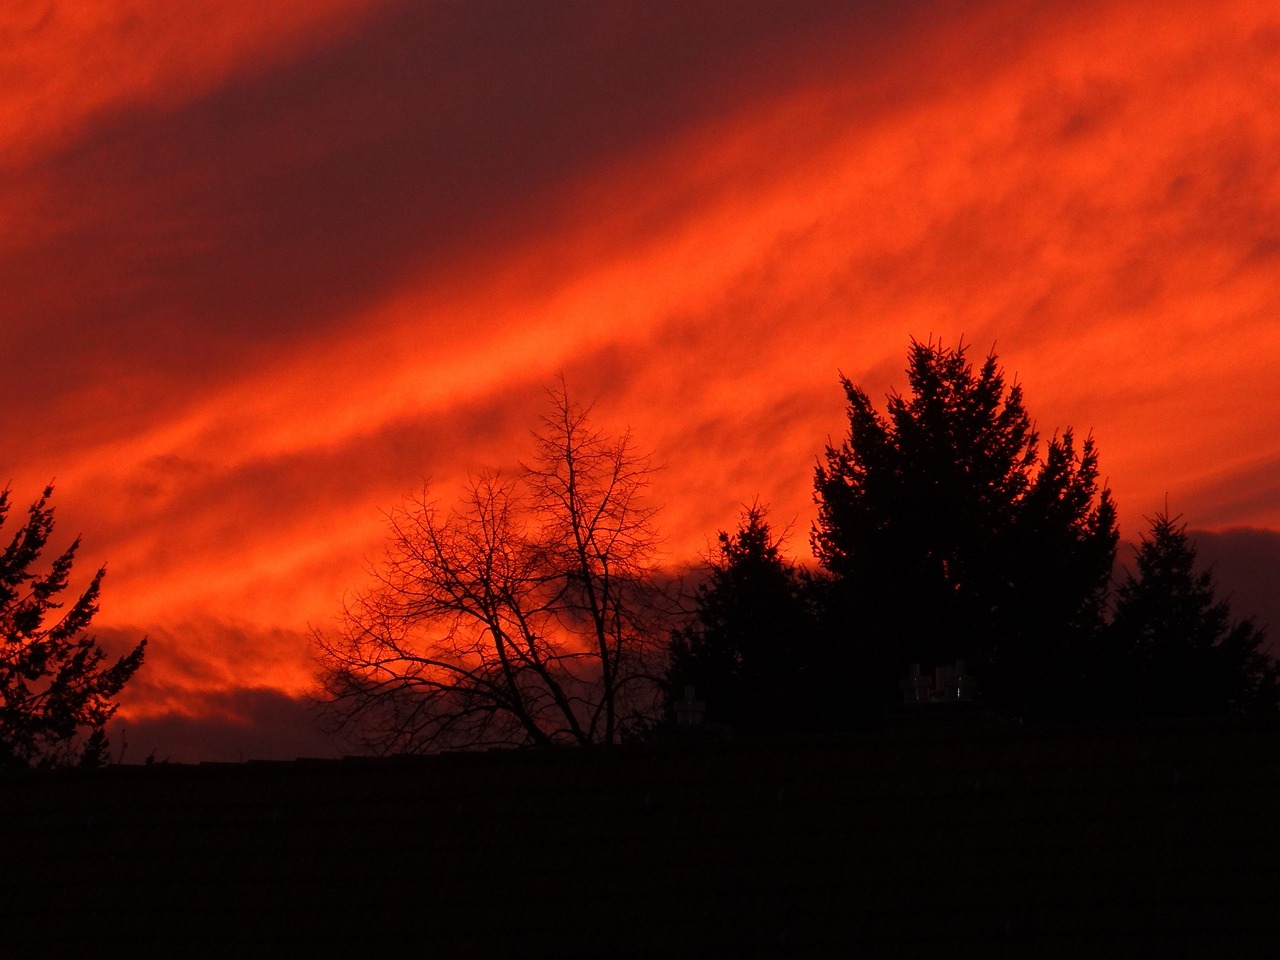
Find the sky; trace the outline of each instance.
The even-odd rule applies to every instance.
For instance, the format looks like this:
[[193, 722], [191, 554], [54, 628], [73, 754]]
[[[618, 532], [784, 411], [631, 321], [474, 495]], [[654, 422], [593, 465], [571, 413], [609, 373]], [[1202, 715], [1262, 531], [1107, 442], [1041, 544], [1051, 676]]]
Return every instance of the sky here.
[[387, 512], [427, 481], [446, 500], [478, 469], [515, 469], [558, 376], [606, 431], [629, 429], [662, 466], [653, 486], [670, 567], [692, 564], [756, 497], [806, 560], [816, 455], [845, 428], [840, 372], [878, 398], [901, 386], [910, 337], [996, 351], [1044, 436], [1067, 427], [1093, 435], [1129, 541], [1165, 506], [1190, 524], [1238, 610], [1280, 627], [1280, 387], [1280, 10], [1271, 2], [858, 2], [827, 0], [274, 1], [34, 0], [0, 8], [0, 465], [19, 512], [53, 479], [60, 547], [82, 535], [78, 574], [108, 565], [97, 635], [112, 650], [148, 636], [147, 662], [123, 695], [114, 745], [124, 759], [231, 760], [342, 753], [312, 726], [304, 698], [313, 681], [311, 631], [331, 629], [343, 596], [363, 587], [384, 546]]

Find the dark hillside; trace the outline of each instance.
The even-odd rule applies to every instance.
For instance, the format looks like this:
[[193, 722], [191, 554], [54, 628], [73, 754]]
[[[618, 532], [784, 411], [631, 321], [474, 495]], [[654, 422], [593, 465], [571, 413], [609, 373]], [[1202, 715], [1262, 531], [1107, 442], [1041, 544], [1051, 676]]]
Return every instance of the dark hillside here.
[[415, 760], [359, 760], [113, 768], [95, 772], [11, 773], [0, 779], [5, 868], [0, 907], [10, 957], [110, 950], [120, 956], [376, 956], [389, 951], [435, 957], [1025, 957], [1106, 955], [1231, 957], [1280, 955], [1280, 730], [1227, 725], [1100, 732], [991, 729], [905, 729], [841, 740], [699, 742], [633, 750], [445, 755]]

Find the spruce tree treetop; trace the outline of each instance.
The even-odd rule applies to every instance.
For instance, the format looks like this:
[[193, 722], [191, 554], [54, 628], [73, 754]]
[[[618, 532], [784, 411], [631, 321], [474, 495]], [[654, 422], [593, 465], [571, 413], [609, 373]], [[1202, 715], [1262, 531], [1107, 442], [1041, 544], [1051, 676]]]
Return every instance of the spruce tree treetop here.
[[980, 679], [989, 699], [1050, 701], [1068, 696], [1065, 688], [1101, 619], [1117, 540], [1115, 510], [1108, 490], [1098, 482], [1098, 455], [1091, 437], [1078, 446], [1070, 429], [1051, 439], [1043, 450], [1018, 384], [1008, 384], [993, 352], [975, 369], [963, 344], [955, 348], [912, 340], [908, 358], [908, 394], [891, 393], [884, 414], [847, 378], [841, 378], [848, 401], [849, 435], [839, 446], [828, 446], [815, 474], [815, 497], [819, 510], [812, 534], [814, 553], [834, 580], [832, 621], [839, 626], [830, 643], [857, 645], [882, 689], [890, 692], [909, 662], [938, 665], [963, 657], [984, 671]]
[[762, 506], [757, 503], [745, 509], [736, 532], [719, 532], [716, 552], [710, 559], [708, 579], [695, 590], [696, 612], [691, 624], [672, 632], [666, 690], [669, 710], [688, 684], [707, 705], [707, 720], [728, 725], [741, 733], [775, 733], [815, 726], [811, 655], [816, 620], [800, 571], [784, 557]]
[[1249, 619], [1233, 621], [1228, 602], [1218, 599], [1210, 570], [1196, 571], [1196, 552], [1183, 524], [1161, 512], [1151, 522], [1150, 533], [1143, 536], [1135, 559], [1136, 573], [1128, 572], [1120, 584], [1109, 638], [1121, 657], [1128, 681], [1128, 712], [1144, 716], [1177, 717], [1274, 713], [1277, 703], [1277, 663], [1263, 652], [1265, 634]]
[[[0, 766], [80, 764], [97, 765], [106, 759], [105, 725], [118, 708], [114, 700], [142, 663], [145, 640], [111, 664], [95, 639], [84, 634], [98, 610], [98, 600], [105, 567], [98, 570], [83, 593], [62, 613], [60, 596], [67, 587], [79, 540], [52, 561], [47, 573], [33, 571], [53, 531], [52, 487], [47, 487], [0, 556]], [[0, 527], [10, 507], [9, 490], [0, 491]]]

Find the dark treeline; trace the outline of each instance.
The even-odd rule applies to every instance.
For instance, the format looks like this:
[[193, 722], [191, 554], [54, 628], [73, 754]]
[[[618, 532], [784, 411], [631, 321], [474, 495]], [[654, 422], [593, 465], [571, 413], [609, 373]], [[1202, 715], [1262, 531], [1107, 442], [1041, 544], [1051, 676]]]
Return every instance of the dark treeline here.
[[819, 456], [814, 476], [813, 569], [787, 558], [762, 505], [746, 508], [738, 530], [719, 534], [705, 579], [687, 596], [657, 567], [655, 513], [645, 497], [654, 468], [629, 435], [605, 436], [559, 384], [518, 475], [479, 474], [448, 508], [426, 490], [392, 512], [388, 553], [367, 590], [349, 597], [334, 631], [316, 633], [320, 667], [319, 698], [330, 726], [385, 754], [502, 745], [604, 745], [645, 738], [665, 723], [696, 718], [746, 734], [800, 733], [873, 727], [892, 704], [970, 701], [1012, 717], [1034, 720], [1110, 719], [1275, 713], [1277, 666], [1262, 653], [1263, 634], [1249, 621], [1234, 622], [1208, 575], [1196, 570], [1194, 549], [1177, 518], [1156, 515], [1132, 571], [1114, 583], [1118, 539], [1116, 506], [1100, 474], [1096, 444], [1067, 430], [1043, 439], [993, 354], [975, 366], [961, 347], [911, 342], [907, 391], [890, 395], [883, 412], [846, 378], [848, 436]]
[[[1276, 715], [1280, 673], [1252, 619], [1234, 619], [1177, 516], [1154, 515], [1131, 569], [1114, 576], [1118, 539], [1115, 502], [1100, 475], [1096, 444], [1066, 430], [1044, 441], [993, 353], [975, 366], [963, 347], [911, 342], [907, 391], [890, 395], [882, 412], [846, 378], [848, 435], [820, 455], [814, 475], [813, 569], [789, 560], [760, 503], [745, 509], [738, 530], [720, 533], [706, 576], [689, 597], [657, 566], [655, 512], [645, 496], [654, 468], [629, 435], [605, 436], [559, 385], [518, 475], [480, 474], [448, 508], [424, 490], [392, 513], [388, 552], [370, 588], [348, 599], [334, 633], [315, 632], [320, 667], [317, 697], [328, 725], [385, 754], [500, 745], [604, 745], [645, 738], [664, 722], [695, 714], [747, 735], [858, 729], [876, 724], [890, 705], [967, 702], [1030, 721]], [[0, 766], [102, 764], [108, 756], [104, 731], [120, 692], [142, 664], [145, 640], [111, 663], [89, 631], [104, 571], [66, 609], [61, 607], [79, 540], [39, 571], [39, 561], [53, 529], [48, 488], [0, 552]], [[0, 528], [9, 509], [9, 492], [0, 489]]]
[[1115, 503], [1099, 476], [1098, 453], [1091, 437], [1079, 442], [1069, 429], [1042, 443], [1016, 384], [1008, 384], [994, 354], [975, 367], [963, 348], [911, 342], [907, 394], [890, 394], [884, 414], [847, 378], [849, 434], [839, 446], [828, 446], [815, 471], [814, 494], [819, 514], [809, 537], [819, 568], [805, 571], [784, 556], [762, 506], [749, 507], [735, 533], [721, 533], [690, 624], [672, 632], [666, 690], [669, 717], [690, 686], [706, 708], [706, 719], [743, 732], [848, 729], [872, 723], [889, 703], [976, 699], [991, 708], [1034, 721], [1274, 714], [1277, 703], [1277, 665], [1263, 651], [1264, 634], [1249, 619], [1236, 621], [1216, 593], [1210, 572], [1197, 572], [1194, 547], [1178, 518], [1157, 513], [1139, 547], [1134, 568], [1113, 583], [1118, 538]]

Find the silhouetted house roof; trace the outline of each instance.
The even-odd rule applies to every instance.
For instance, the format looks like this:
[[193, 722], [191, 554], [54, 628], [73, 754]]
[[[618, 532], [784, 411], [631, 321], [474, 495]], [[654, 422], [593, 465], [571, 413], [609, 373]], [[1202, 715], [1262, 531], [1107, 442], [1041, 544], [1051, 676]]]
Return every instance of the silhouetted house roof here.
[[691, 742], [613, 751], [498, 752], [403, 759], [109, 768], [103, 771], [5, 774], [1, 779], [3, 956], [63, 955], [106, 948], [118, 955], [296, 956], [565, 957], [1043, 957], [1050, 956], [1219, 957], [1280, 956], [1280, 731], [1223, 725], [1115, 731], [1024, 731], [1000, 728], [899, 730], [839, 739]]

